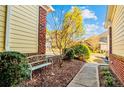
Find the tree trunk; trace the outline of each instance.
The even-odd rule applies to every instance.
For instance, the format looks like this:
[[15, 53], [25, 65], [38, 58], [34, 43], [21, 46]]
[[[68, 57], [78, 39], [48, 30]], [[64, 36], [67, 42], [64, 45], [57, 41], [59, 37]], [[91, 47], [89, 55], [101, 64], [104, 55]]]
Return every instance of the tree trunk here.
[[61, 68], [63, 64], [63, 56], [61, 55], [59, 59], [59, 67]]

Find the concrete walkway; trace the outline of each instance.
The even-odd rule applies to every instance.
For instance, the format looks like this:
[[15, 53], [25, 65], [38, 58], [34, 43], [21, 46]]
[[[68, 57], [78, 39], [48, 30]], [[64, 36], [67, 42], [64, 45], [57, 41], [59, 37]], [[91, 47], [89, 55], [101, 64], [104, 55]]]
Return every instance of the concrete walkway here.
[[99, 83], [98, 81], [98, 77], [97, 68], [98, 64], [92, 63], [86, 63], [81, 69], [72, 81], [71, 81], [67, 87], [98, 87]]

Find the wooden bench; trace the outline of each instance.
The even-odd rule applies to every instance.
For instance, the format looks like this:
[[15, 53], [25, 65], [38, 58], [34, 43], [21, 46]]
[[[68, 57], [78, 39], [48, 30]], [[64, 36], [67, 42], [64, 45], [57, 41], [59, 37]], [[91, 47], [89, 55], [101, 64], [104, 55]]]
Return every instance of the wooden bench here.
[[44, 55], [35, 55], [27, 57], [28, 59], [31, 72], [30, 75], [30, 79], [32, 79], [32, 71], [45, 67], [52, 64], [53, 62], [52, 58], [50, 57], [48, 57]]

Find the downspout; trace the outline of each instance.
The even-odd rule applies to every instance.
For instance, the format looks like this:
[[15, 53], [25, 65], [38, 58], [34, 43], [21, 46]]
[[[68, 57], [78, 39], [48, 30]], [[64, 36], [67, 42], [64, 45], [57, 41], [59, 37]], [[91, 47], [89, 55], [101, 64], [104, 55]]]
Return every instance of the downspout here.
[[109, 23], [109, 54], [112, 54], [112, 23], [109, 19], [108, 25]]
[[6, 28], [5, 41], [5, 51], [10, 51], [10, 44], [9, 46], [10, 38], [10, 22], [11, 8], [13, 6], [8, 5], [7, 7], [7, 11], [6, 24]]

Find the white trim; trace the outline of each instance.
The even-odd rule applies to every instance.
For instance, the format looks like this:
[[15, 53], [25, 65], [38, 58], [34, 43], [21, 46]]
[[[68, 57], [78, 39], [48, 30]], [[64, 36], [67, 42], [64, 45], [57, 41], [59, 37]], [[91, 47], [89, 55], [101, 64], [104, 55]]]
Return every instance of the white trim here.
[[[48, 14], [49, 12], [55, 11], [51, 5], [41, 5], [42, 8], [46, 11], [47, 11]], [[48, 9], [45, 6], [47, 6], [47, 7], [50, 8]], [[50, 9], [50, 10], [49, 10]]]
[[37, 6], [37, 53], [38, 51], [38, 45], [39, 43], [38, 41], [39, 37], [39, 33], [38, 35], [39, 31], [39, 6]]
[[9, 43], [10, 37], [10, 20], [12, 9], [11, 10], [12, 6], [8, 5], [7, 7], [7, 11], [6, 24], [6, 29], [5, 42], [5, 51], [10, 51], [10, 47]]
[[45, 11], [49, 12], [48, 9], [46, 9], [43, 5], [41, 6]]
[[112, 21], [110, 20], [108, 20], [108, 27], [112, 27]]
[[48, 7], [52, 10], [50, 11], [55, 11], [55, 10], [51, 5], [46, 5], [48, 6], [50, 6]]

